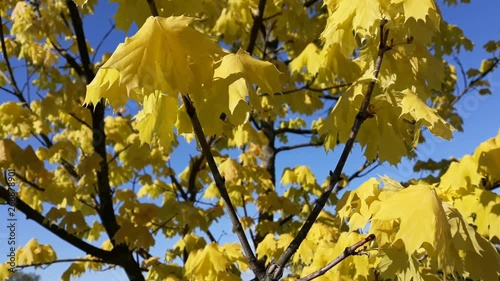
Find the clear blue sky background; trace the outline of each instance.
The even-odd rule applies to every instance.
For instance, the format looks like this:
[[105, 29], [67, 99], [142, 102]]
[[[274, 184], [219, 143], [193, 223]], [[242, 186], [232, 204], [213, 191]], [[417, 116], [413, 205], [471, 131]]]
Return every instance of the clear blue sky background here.
[[[468, 95], [456, 105], [464, 119], [464, 133], [455, 132], [453, 140], [449, 142], [430, 137], [427, 145], [418, 148], [419, 157], [423, 160], [430, 158], [437, 160], [452, 156], [459, 158], [466, 154], [472, 153], [476, 146], [485, 140], [496, 135], [500, 127], [500, 117], [497, 112], [500, 105], [500, 71], [488, 77], [493, 95], [480, 97], [476, 94]], [[473, 0], [471, 4], [447, 8], [442, 5], [442, 12], [445, 20], [462, 28], [464, 32], [475, 44], [474, 52], [462, 52], [459, 56], [465, 68], [474, 67], [478, 68], [482, 59], [489, 56], [481, 49], [485, 42], [492, 39], [500, 40], [500, 21], [498, 13], [500, 9], [500, 2], [496, 0]], [[307, 148], [290, 153], [279, 154], [277, 160], [278, 180], [281, 175], [281, 171], [285, 166], [305, 165], [309, 166], [321, 182], [335, 164], [339, 153], [330, 153], [326, 156], [322, 148], [318, 149]], [[27, 221], [22, 213], [18, 213], [17, 245], [23, 245], [29, 240], [35, 237], [40, 243], [53, 245], [59, 259], [80, 257], [85, 254], [68, 244], [62, 242], [55, 236], [31, 221]], [[110, 26], [109, 17], [116, 8], [115, 4], [103, 2], [97, 6], [96, 14], [87, 18], [84, 23], [86, 33], [92, 46], [99, 42]], [[350, 188], [354, 188], [369, 177], [380, 175], [387, 175], [401, 181], [417, 176], [412, 171], [412, 163], [404, 160], [399, 166], [393, 167], [385, 164], [363, 178], [351, 182]], [[115, 281], [128, 280], [122, 269], [86, 274], [75, 280], [88, 281]], [[52, 265], [44, 270], [36, 270], [36, 273], [42, 276], [41, 281], [59, 280], [59, 276], [63, 273], [70, 263]], [[358, 145], [349, 159], [345, 172], [349, 175], [365, 162]], [[118, 43], [123, 41], [126, 34], [120, 31], [115, 31], [108, 39], [101, 49], [99, 56], [105, 51], [112, 51]], [[194, 154], [191, 149], [177, 151], [172, 158], [175, 167], [183, 168], [189, 161], [188, 153]], [[168, 244], [159, 240], [152, 254], [163, 258]], [[237, 240], [230, 232], [231, 227], [226, 227], [227, 233], [216, 232], [216, 236], [223, 235], [222, 239], [226, 241]], [[5, 231], [0, 232], [0, 253], [5, 253], [7, 248]], [[6, 210], [0, 210], [0, 220], [5, 221]]]

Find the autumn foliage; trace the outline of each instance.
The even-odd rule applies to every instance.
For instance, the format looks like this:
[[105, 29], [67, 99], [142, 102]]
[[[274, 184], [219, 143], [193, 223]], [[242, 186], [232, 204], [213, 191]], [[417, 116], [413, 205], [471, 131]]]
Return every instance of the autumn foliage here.
[[[387, 176], [373, 177], [343, 193], [343, 189], [352, 180], [386, 162], [396, 166], [404, 158], [415, 158], [418, 146], [433, 138], [452, 139], [454, 129], [461, 131], [463, 122], [454, 105], [465, 95], [490, 95], [487, 77], [500, 63], [500, 41], [490, 41], [483, 47], [490, 56], [459, 78], [466, 86], [458, 89], [457, 67], [448, 58], [473, 46], [458, 27], [445, 22], [434, 0], [248, 0], [244, 1], [160, 0], [113, 0], [119, 7], [112, 19], [117, 28], [127, 32], [135, 24], [139, 29], [108, 53], [87, 42], [88, 16], [105, 4], [92, 0], [18, 1], [5, 0], [0, 8], [1, 44], [0, 167], [13, 172], [18, 184], [16, 208], [34, 224], [40, 224], [63, 242], [87, 253], [70, 261], [60, 280], [70, 280], [87, 272], [122, 267], [130, 280], [238, 280], [251, 274], [258, 280], [448, 280], [498, 280], [500, 273], [500, 196], [494, 192], [500, 187], [500, 133], [461, 159], [417, 164], [414, 169], [433, 171], [432, 176], [401, 183]], [[325, 151], [342, 151], [339, 157], [326, 164], [323, 174], [313, 174], [310, 166], [296, 165], [277, 170], [277, 154], [298, 153], [304, 147], [323, 147]], [[16, 269], [61, 263], [51, 245], [41, 244], [35, 237], [16, 251]], [[361, 146], [366, 163], [352, 175], [343, 170], [355, 145]], [[212, 232], [223, 226], [235, 241], [220, 241]], [[1, 178], [0, 199], [9, 203], [8, 179]], [[9, 263], [0, 265], [0, 280], [6, 280], [12, 273]], [[185, 168], [170, 165], [174, 157], [184, 158], [188, 164]], [[151, 249], [162, 248], [162, 256], [152, 256]], [[198, 154], [182, 153], [187, 147], [196, 148]], [[443, 5], [458, 4], [448, 0]]]

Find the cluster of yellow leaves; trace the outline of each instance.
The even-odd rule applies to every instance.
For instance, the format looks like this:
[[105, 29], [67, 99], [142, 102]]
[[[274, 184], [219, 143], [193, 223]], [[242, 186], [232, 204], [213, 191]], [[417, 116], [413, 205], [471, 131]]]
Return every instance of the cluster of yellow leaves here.
[[497, 136], [482, 143], [478, 146], [472, 155], [466, 155], [457, 162], [452, 162], [449, 168], [441, 178], [439, 186], [440, 195], [453, 204], [464, 216], [469, 224], [474, 225], [478, 233], [496, 243], [500, 238], [500, 196], [490, 190], [493, 188], [497, 188], [500, 183], [500, 131]]
[[[422, 281], [433, 274], [424, 268], [437, 264], [446, 274], [456, 274], [473, 279], [482, 278], [486, 280], [495, 280], [500, 272], [500, 256], [492, 243], [498, 243], [500, 236], [499, 228], [500, 222], [500, 196], [488, 190], [498, 185], [500, 179], [498, 173], [499, 168], [500, 134], [482, 143], [472, 155], [467, 155], [457, 162], [452, 162], [437, 186], [422, 182], [405, 188], [395, 181], [386, 177], [382, 178], [383, 188], [379, 189], [380, 181], [372, 178], [353, 191], [346, 193], [337, 206], [337, 211], [342, 220], [346, 220], [351, 231], [367, 231], [375, 234], [380, 258], [375, 264], [385, 278], [392, 278], [396, 276], [403, 280], [412, 277]], [[429, 257], [420, 259], [424, 254]]]
[[255, 94], [251, 84], [256, 84], [264, 91], [272, 93], [280, 91], [279, 72], [271, 63], [256, 60], [243, 51], [233, 54], [225, 54], [209, 37], [189, 26], [194, 19], [183, 16], [166, 18], [149, 17], [136, 34], [122, 43], [97, 73], [96, 77], [88, 87], [85, 103], [97, 104], [104, 97], [115, 107], [123, 107], [129, 98], [134, 99], [142, 104], [143, 108], [136, 116], [135, 128], [139, 131], [141, 142], [152, 142], [154, 134], [164, 147], [169, 147], [174, 138], [174, 125], [182, 134], [191, 132], [186, 121], [185, 111], [178, 107], [179, 94], [189, 95], [196, 107], [206, 134], [221, 133], [225, 121], [220, 118], [222, 113], [229, 117], [229, 122], [236, 126], [243, 123], [250, 108], [244, 101], [249, 94]]
[[[51, 246], [39, 244], [36, 239], [30, 239], [24, 247], [19, 247], [15, 254], [16, 261], [13, 263], [16, 265], [25, 265], [38, 264], [49, 263], [57, 259], [56, 255]], [[10, 270], [13, 264], [6, 263], [2, 263], [0, 266], [0, 280], [6, 280], [14, 273]]]
[[[383, 277], [391, 279], [397, 277], [403, 280], [407, 280], [412, 277], [417, 280], [422, 280], [434, 274], [424, 269], [435, 264], [447, 274], [458, 274], [465, 277], [493, 280], [499, 275], [500, 256], [491, 243], [466, 222], [458, 210], [442, 200], [438, 195], [440, 190], [425, 184], [411, 185], [405, 188], [390, 178], [381, 178], [384, 185], [382, 189], [377, 188], [381, 182], [372, 178], [353, 191], [346, 194], [339, 203], [337, 209], [340, 217], [347, 221], [351, 231], [365, 230], [376, 235], [376, 247], [379, 252], [377, 261], [373, 263], [380, 271]], [[489, 266], [480, 265], [477, 261], [481, 257], [489, 262]]]
[[[365, 148], [365, 156], [370, 160], [377, 158], [395, 165], [402, 157], [407, 155], [418, 142], [420, 126], [425, 126], [436, 136], [447, 139], [452, 137], [453, 128], [425, 103], [434, 89], [441, 89], [441, 82], [444, 76], [442, 58], [431, 54], [428, 50], [433, 38], [439, 33], [441, 25], [440, 15], [434, 1], [366, 1], [329, 1], [327, 5], [330, 13], [325, 29], [322, 35], [324, 43], [321, 49], [314, 45], [309, 45], [290, 65], [292, 71], [299, 71], [304, 66], [308, 75], [318, 72], [320, 81], [332, 83], [340, 79], [350, 83], [355, 82], [340, 98], [335, 107], [325, 120], [321, 119], [314, 122], [313, 128], [317, 128], [320, 134], [325, 136], [325, 149], [332, 149], [340, 142], [346, 142], [352, 124], [367, 90], [367, 82], [373, 81], [374, 64], [378, 51], [380, 32], [379, 25], [383, 19], [389, 20], [385, 27], [389, 32], [388, 44], [393, 48], [385, 55], [369, 111], [373, 115], [360, 130], [358, 141]], [[387, 142], [392, 144], [389, 149]]]
[[222, 246], [215, 243], [205, 245], [205, 247], [190, 254], [185, 266], [185, 276], [197, 280], [241, 280], [239, 274], [239, 273], [248, 269], [247, 261], [242, 252], [240, 244], [226, 244]]

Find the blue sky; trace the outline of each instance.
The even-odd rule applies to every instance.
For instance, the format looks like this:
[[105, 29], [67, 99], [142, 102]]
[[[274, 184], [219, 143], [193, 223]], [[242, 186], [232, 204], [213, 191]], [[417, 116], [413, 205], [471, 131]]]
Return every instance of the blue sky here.
[[[475, 147], [483, 141], [496, 135], [500, 127], [500, 118], [498, 114], [498, 107], [500, 103], [500, 71], [488, 77], [493, 95], [480, 97], [476, 94], [472, 94], [465, 97], [456, 105], [464, 119], [464, 133], [455, 132], [453, 140], [449, 142], [430, 137], [427, 144], [418, 148], [419, 157], [424, 160], [430, 158], [437, 160], [451, 156], [459, 158], [465, 154], [472, 153]], [[459, 57], [465, 68], [474, 67], [478, 68], [482, 59], [488, 56], [481, 48], [488, 40], [495, 39], [500, 40], [500, 21], [498, 15], [500, 4], [499, 0], [473, 0], [471, 4], [448, 8], [442, 7], [443, 16], [445, 20], [462, 28], [464, 32], [475, 44], [474, 52], [462, 52]], [[289, 153], [279, 154], [277, 158], [277, 178], [281, 176], [280, 172], [285, 166], [308, 165], [321, 182], [336, 163], [339, 153], [330, 153], [325, 156], [324, 149], [305, 149]], [[36, 237], [40, 243], [53, 245], [59, 259], [79, 257], [85, 254], [67, 243], [61, 243], [58, 238], [31, 221], [27, 221], [22, 213], [18, 213], [17, 245], [23, 245], [32, 238]], [[104, 2], [96, 8], [96, 14], [87, 18], [85, 22], [86, 33], [93, 47], [99, 42], [110, 26], [109, 15], [116, 9], [116, 5]], [[362, 179], [358, 179], [351, 183], [350, 188], [354, 188], [369, 177], [380, 175], [388, 175], [398, 180], [406, 180], [417, 175], [411, 172], [412, 164], [408, 161], [404, 161], [399, 165], [393, 168], [386, 163]], [[96, 280], [116, 281], [128, 280], [121, 269], [86, 274], [77, 280], [85, 281]], [[41, 281], [47, 281], [56, 280], [70, 264], [55, 264], [43, 270], [35, 271], [42, 276]], [[348, 161], [345, 171], [349, 175], [365, 162], [357, 146]], [[113, 51], [116, 45], [124, 40], [125, 33], [117, 31], [111, 35], [103, 46], [97, 58], [105, 51]], [[187, 163], [186, 153], [192, 153], [192, 149], [176, 152], [173, 156], [173, 164], [183, 168]], [[157, 245], [151, 253], [163, 257], [168, 244], [157, 240]], [[3, 231], [0, 235], [0, 252], [5, 254], [6, 244], [6, 237]], [[236, 240], [228, 230], [223, 239], [228, 240]], [[0, 220], [5, 221], [6, 210], [0, 210]]]

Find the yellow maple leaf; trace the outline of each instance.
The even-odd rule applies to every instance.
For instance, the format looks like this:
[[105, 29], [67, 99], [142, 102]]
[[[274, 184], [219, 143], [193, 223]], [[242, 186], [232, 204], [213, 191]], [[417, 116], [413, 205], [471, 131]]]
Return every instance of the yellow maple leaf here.
[[[429, 253], [434, 255], [441, 254], [447, 249], [447, 240], [451, 239], [450, 234], [450, 228], [441, 201], [434, 190], [430, 187], [425, 185], [412, 185], [405, 189], [396, 192], [392, 191], [392, 196], [380, 201], [380, 209], [374, 213], [373, 219], [385, 221], [399, 220], [400, 227], [395, 237], [395, 240], [401, 239], [409, 256], [421, 247], [424, 247]], [[393, 210], [399, 210], [397, 213]], [[424, 223], [415, 223], [417, 222], [426, 222]], [[404, 206], [403, 210], [400, 206]]]
[[57, 259], [56, 255], [54, 251], [51, 246], [47, 244], [43, 245], [44, 244], [39, 244], [37, 239], [32, 239], [27, 242], [25, 246], [21, 247], [17, 250], [16, 257], [17, 255], [17, 261], [19, 265], [29, 265], [34, 263], [38, 263], [51, 262]]
[[214, 78], [227, 78], [231, 75], [239, 75], [254, 84], [262, 88], [262, 91], [272, 94], [281, 91], [281, 86], [279, 82], [279, 77], [281, 74], [272, 63], [258, 60], [252, 57], [246, 52], [240, 49], [236, 54], [229, 54], [223, 57], [220, 66], [215, 71]]
[[138, 122], [134, 124], [134, 128], [138, 130], [141, 143], [151, 143], [154, 135], [156, 135], [160, 144], [164, 147], [170, 147], [171, 143], [174, 139], [174, 126], [177, 119], [178, 101], [177, 99], [170, 96], [156, 92], [144, 97], [143, 109], [134, 117]]
[[452, 133], [454, 128], [444, 120], [437, 114], [436, 110], [431, 108], [424, 103], [419, 97], [410, 90], [407, 89], [402, 92], [403, 96], [401, 103], [402, 111], [401, 115], [408, 114], [412, 116], [416, 121], [425, 126], [435, 135], [448, 140], [452, 138]]
[[213, 279], [220, 273], [226, 271], [226, 269], [231, 263], [230, 259], [220, 250], [218, 245], [214, 243], [209, 244], [203, 249], [189, 255], [189, 257], [185, 265], [186, 271], [186, 275], [197, 280], [204, 280], [204, 278]]
[[313, 75], [318, 72], [319, 69], [323, 62], [323, 59], [320, 53], [319, 48], [313, 43], [309, 43], [304, 50], [295, 59], [290, 62], [289, 68], [292, 73], [297, 73], [301, 71], [305, 66], [307, 73]]
[[[210, 84], [213, 76], [213, 62], [216, 57], [222, 54], [222, 50], [209, 37], [189, 26], [193, 18], [181, 16], [168, 18], [156, 17], [149, 17], [135, 35], [126, 39], [125, 43], [121, 43], [109, 59], [101, 68], [92, 82], [87, 88], [86, 103], [94, 103], [104, 97], [108, 98], [112, 104], [123, 104], [120, 95], [132, 95], [139, 89], [146, 89], [145, 93], [150, 93], [156, 90], [168, 93], [175, 97], [178, 92], [186, 93], [198, 91], [203, 85]], [[103, 89], [114, 92], [105, 96]], [[119, 92], [124, 87], [126, 92]]]

